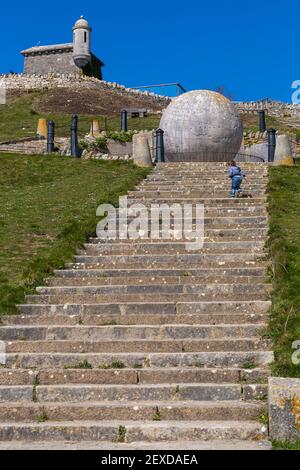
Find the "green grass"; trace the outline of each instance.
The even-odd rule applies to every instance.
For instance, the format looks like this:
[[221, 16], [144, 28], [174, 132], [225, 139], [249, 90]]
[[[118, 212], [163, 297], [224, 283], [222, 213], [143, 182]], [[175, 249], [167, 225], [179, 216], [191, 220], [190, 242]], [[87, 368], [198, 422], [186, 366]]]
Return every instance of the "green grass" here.
[[269, 196], [270, 228], [269, 237], [269, 247], [272, 264], [273, 289], [272, 299], [271, 318], [267, 333], [272, 338], [274, 345], [275, 361], [273, 365], [273, 375], [292, 377], [300, 377], [300, 365], [293, 364], [292, 359], [293, 350], [292, 345], [294, 341], [300, 340], [300, 163], [293, 167], [270, 167]]
[[[27, 96], [21, 96], [9, 104], [0, 106], [0, 142], [11, 140], [31, 137], [35, 137], [39, 117], [43, 117], [47, 119], [55, 121], [55, 132], [57, 137], [67, 137], [70, 133], [70, 114], [64, 113], [54, 113], [50, 114], [44, 113], [40, 113], [35, 110], [33, 105], [35, 98], [39, 97], [40, 93], [32, 93]], [[82, 137], [89, 132], [91, 123], [93, 119], [98, 119], [100, 123], [100, 128], [111, 132], [120, 130], [120, 117], [116, 116], [107, 117], [96, 115], [78, 115], [78, 126], [79, 136]], [[153, 129], [158, 127], [160, 118], [156, 116], [149, 116], [144, 118], [140, 118], [128, 119], [128, 130], [134, 130]]]
[[300, 450], [300, 440], [298, 440], [293, 442], [285, 441], [274, 441], [272, 442], [272, 446], [273, 450]]
[[[267, 129], [274, 128], [282, 133], [293, 134], [299, 139], [300, 135], [299, 127], [292, 127], [289, 125], [287, 123], [286, 117], [282, 116], [283, 117], [278, 117], [266, 115], [266, 125]], [[243, 114], [242, 117], [245, 132], [259, 132], [259, 119], [258, 114]]]
[[104, 202], [117, 205], [119, 196], [131, 189], [147, 174], [148, 170], [135, 167], [132, 163], [119, 162], [85, 161], [76, 158], [51, 156], [24, 156], [8, 154], [0, 154], [0, 198], [1, 202], [0, 223], [0, 313], [16, 313], [15, 303], [23, 302], [25, 293], [33, 292], [34, 287], [41, 284], [44, 278], [52, 273], [53, 269], [62, 268], [65, 262], [72, 261], [76, 248], [82, 245], [89, 235], [95, 234], [96, 225], [99, 220], [95, 215], [97, 206]]

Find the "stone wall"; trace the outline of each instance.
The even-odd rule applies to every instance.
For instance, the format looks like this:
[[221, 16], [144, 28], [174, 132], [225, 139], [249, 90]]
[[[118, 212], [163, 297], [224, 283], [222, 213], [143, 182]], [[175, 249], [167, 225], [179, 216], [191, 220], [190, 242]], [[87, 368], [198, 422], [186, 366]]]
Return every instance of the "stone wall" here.
[[[46, 140], [40, 140], [32, 138], [19, 139], [19, 140], [3, 142], [0, 143], [0, 152], [15, 153], [25, 154], [29, 155], [30, 154], [42, 154], [46, 153]], [[69, 142], [70, 138], [55, 138], [55, 147], [60, 150]]]
[[261, 100], [253, 102], [235, 102], [235, 105], [240, 113], [245, 114], [257, 114], [258, 110], [265, 109], [267, 112], [267, 114], [279, 117], [286, 116], [300, 116], [300, 105], [280, 102], [267, 99], [268, 100]]
[[[52, 48], [38, 52], [32, 52], [24, 53], [24, 75], [33, 75], [62, 74], [81, 74], [80, 69], [75, 65], [73, 57], [73, 46], [71, 45], [70, 47]], [[91, 52], [91, 63], [90, 63], [82, 69], [82, 74], [90, 77], [94, 77], [101, 80], [102, 78], [102, 67], [103, 63], [93, 54]]]
[[113, 90], [117, 93], [124, 95], [138, 96], [139, 100], [144, 101], [143, 107], [147, 108], [151, 107], [151, 103], [165, 107], [170, 103], [171, 99], [162, 95], [159, 95], [152, 92], [128, 88], [115, 82], [109, 82], [92, 77], [86, 76], [81, 76], [78, 74], [54, 74], [40, 75], [10, 74], [8, 75], [0, 75], [0, 81], [3, 81], [5, 86], [6, 90], [29, 90], [36, 91], [57, 88], [71, 88], [77, 90], [84, 88], [91, 89], [106, 89]]
[[78, 69], [75, 64], [72, 56], [73, 50], [72, 48], [64, 50], [56, 50], [50, 51], [46, 53], [36, 54], [30, 54], [24, 57], [24, 73], [29, 75], [36, 74], [44, 74], [57, 72], [64, 74], [74, 73], [78, 73]]
[[272, 377], [269, 380], [269, 403], [270, 435], [271, 439], [283, 441], [295, 441], [300, 438], [300, 379]]

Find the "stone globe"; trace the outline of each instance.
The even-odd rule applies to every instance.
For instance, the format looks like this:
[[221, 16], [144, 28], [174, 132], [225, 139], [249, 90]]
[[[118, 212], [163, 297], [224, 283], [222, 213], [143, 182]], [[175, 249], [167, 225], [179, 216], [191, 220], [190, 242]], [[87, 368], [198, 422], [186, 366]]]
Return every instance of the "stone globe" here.
[[195, 90], [183, 94], [175, 98], [164, 111], [160, 123], [160, 127], [164, 132], [164, 140], [165, 156], [167, 161], [227, 161], [234, 158], [241, 148], [243, 137], [243, 126], [241, 118], [233, 103], [225, 97], [219, 93], [206, 90]]

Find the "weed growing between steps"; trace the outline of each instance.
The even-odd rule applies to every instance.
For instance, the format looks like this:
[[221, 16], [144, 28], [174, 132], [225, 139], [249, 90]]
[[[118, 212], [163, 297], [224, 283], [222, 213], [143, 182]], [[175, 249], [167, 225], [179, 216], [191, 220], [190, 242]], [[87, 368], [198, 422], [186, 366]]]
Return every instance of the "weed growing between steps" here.
[[150, 171], [135, 167], [131, 162], [89, 161], [67, 157], [45, 156], [26, 156], [7, 154], [0, 154], [0, 197], [1, 203], [0, 226], [0, 313], [16, 313], [16, 304], [24, 302], [24, 293], [32, 293], [37, 285], [43, 284], [43, 279], [51, 274], [54, 269], [62, 268], [66, 262], [72, 261], [77, 248], [81, 246], [89, 236], [94, 234], [98, 220], [95, 215], [97, 206], [102, 203], [118, 204], [119, 196], [125, 194], [137, 184]]
[[268, 332], [274, 343], [275, 360], [273, 366], [273, 373], [276, 375], [292, 377], [300, 377], [300, 364], [294, 364], [291, 357], [295, 351], [292, 347], [294, 342], [300, 339], [300, 207], [300, 163], [293, 167], [270, 167], [269, 194], [269, 206], [270, 220], [269, 247], [272, 264], [271, 274], [273, 278], [273, 287], [271, 317]]

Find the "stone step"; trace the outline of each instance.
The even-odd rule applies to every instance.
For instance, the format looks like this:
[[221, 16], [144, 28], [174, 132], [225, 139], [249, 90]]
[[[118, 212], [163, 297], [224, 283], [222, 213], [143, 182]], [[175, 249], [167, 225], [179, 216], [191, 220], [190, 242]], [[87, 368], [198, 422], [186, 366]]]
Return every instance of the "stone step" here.
[[[187, 250], [186, 242], [179, 242], [175, 243], [169, 241], [152, 243], [146, 242], [136, 242], [132, 240], [132, 243], [123, 243], [121, 239], [118, 243], [101, 243], [97, 244], [93, 243], [84, 243], [84, 249], [78, 251], [79, 256], [88, 254], [89, 256], [98, 255], [108, 255], [121, 254], [126, 255], [131, 254], [135, 255], [142, 254], [186, 254]], [[228, 252], [232, 253], [255, 252], [263, 252], [265, 243], [261, 240], [245, 241], [234, 240], [232, 241], [204, 242], [204, 246], [196, 251], [203, 253], [213, 253]]]
[[[218, 168], [222, 167], [227, 168], [229, 164], [226, 162], [161, 162], [156, 165], [156, 171], [166, 170], [173, 169], [185, 170], [189, 168], [192, 169], [204, 167], [205, 168]], [[241, 162], [243, 168], [251, 168], [268, 169], [270, 164], [264, 162]]]
[[[74, 325], [91, 325], [95, 326], [124, 325], [163, 325], [167, 324], [190, 325], [234, 325], [267, 323], [269, 316], [265, 313], [223, 313], [200, 314], [194, 313], [186, 315], [186, 314], [133, 314], [128, 313], [124, 315], [116, 313], [108, 314], [99, 314], [95, 313], [89, 314], [54, 314], [47, 308], [44, 310], [45, 305], [28, 305], [31, 310], [32, 314], [13, 315], [1, 316], [1, 325], [59, 325], [63, 326]], [[65, 306], [56, 306], [59, 308]]]
[[86, 441], [100, 441], [118, 442], [120, 435], [128, 442], [142, 442], [165, 441], [181, 441], [207, 441], [224, 439], [227, 441], [232, 439], [262, 441], [267, 439], [267, 428], [258, 422], [252, 421], [183, 421], [179, 423], [172, 421], [165, 421], [149, 423], [141, 421], [111, 420], [107, 421], [56, 421], [37, 423], [4, 423], [0, 425], [0, 441], [26, 441], [31, 443], [37, 441]]
[[105, 269], [75, 269], [77, 270], [68, 269], [56, 270], [54, 271], [55, 277], [47, 278], [47, 281], [59, 282], [58, 280], [62, 281], [64, 278], [69, 279], [73, 279], [74, 283], [77, 278], [87, 278], [86, 281], [90, 281], [90, 278], [96, 279], [100, 282], [117, 282], [118, 278], [126, 279], [126, 282], [131, 282], [131, 279], [137, 279], [141, 280], [144, 278], [151, 280], [157, 278], [163, 278], [172, 280], [177, 279], [181, 281], [186, 278], [193, 278], [196, 280], [203, 277], [217, 279], [224, 276], [233, 277], [237, 279], [242, 278], [249, 278], [254, 279], [257, 277], [265, 277], [265, 267], [253, 267], [255, 268], [250, 267], [240, 268], [225, 268], [220, 267], [215, 269], [205, 268], [191, 268], [187, 271], [172, 268], [166, 269]]
[[238, 383], [247, 384], [267, 383], [269, 372], [268, 368], [241, 369], [237, 368], [231, 368], [216, 369], [203, 367], [185, 368], [142, 369], [142, 364], [136, 364], [134, 368], [114, 369], [91, 369], [87, 368], [71, 369], [42, 369], [38, 370], [18, 369], [12, 369], [0, 368], [0, 385], [33, 385], [37, 383], [41, 385], [76, 384], [136, 384], [205, 383]]
[[[175, 189], [184, 190], [192, 186], [201, 191], [204, 186], [209, 187], [207, 186], [215, 187], [221, 185], [227, 187], [231, 185], [231, 180], [227, 178], [227, 175], [221, 174], [212, 177], [206, 174], [200, 175], [185, 175], [181, 177], [180, 175], [165, 175], [161, 176], [157, 174], [152, 177], [153, 178], [148, 177], [141, 182], [135, 187], [132, 189], [138, 191], [148, 187], [149, 186], [165, 186], [169, 183], [171, 183], [170, 189]], [[259, 178], [258, 175], [248, 175], [241, 184], [246, 185], [267, 187], [268, 182], [268, 178], [264, 176]]]
[[[210, 182], [214, 182], [227, 183], [227, 184], [231, 183], [231, 178], [228, 177], [228, 173], [223, 171], [219, 171], [213, 174], [209, 171], [203, 171], [199, 172], [187, 172], [183, 173], [167, 172], [166, 173], [154, 172], [150, 174], [144, 179], [140, 182], [139, 187], [156, 182], [163, 183], [166, 181], [171, 181], [174, 183], [181, 183], [184, 185], [189, 182], [193, 182], [199, 186], [206, 185]], [[243, 180], [244, 183], [249, 184], [267, 184], [268, 176], [265, 172], [261, 174], [257, 172], [246, 171], [246, 176]]]
[[112, 369], [90, 369], [86, 368], [72, 369], [43, 369], [39, 370], [17, 369], [12, 369], [0, 368], [0, 385], [33, 385], [37, 383], [41, 385], [70, 384], [167, 384], [173, 383], [177, 384], [184, 383], [239, 383], [244, 384], [267, 383], [269, 372], [268, 368], [253, 368], [249, 369], [231, 368], [226, 368], [218, 369], [202, 367], [186, 368], [164, 368], [158, 369], [148, 368], [142, 368], [142, 364], [137, 363], [134, 368]]
[[206, 207], [219, 208], [227, 208], [238, 207], [242, 208], [247, 207], [263, 207], [267, 202], [267, 197], [265, 196], [249, 198], [245, 197], [241, 198], [226, 198], [192, 197], [189, 195], [178, 191], [178, 194], [174, 192], [170, 198], [157, 194], [151, 197], [146, 191], [144, 197], [140, 191], [130, 192], [127, 199], [128, 207], [138, 202], [148, 206], [152, 204], [181, 204], [179, 205], [188, 204], [202, 204]]
[[169, 286], [165, 285], [161, 286], [101, 286], [51, 287], [44, 287], [36, 288], [40, 295], [27, 295], [26, 299], [28, 303], [51, 304], [63, 303], [68, 304], [74, 303], [81, 304], [92, 303], [131, 302], [155, 302], [158, 294], [160, 302], [170, 302], [174, 301], [181, 302], [221, 301], [225, 300], [230, 301], [234, 301], [240, 298], [247, 300], [258, 300], [265, 301], [269, 299], [272, 286], [271, 284], [239, 284], [235, 285], [227, 284], [218, 284], [217, 289], [215, 284], [200, 284], [198, 285], [183, 285], [179, 286], [173, 285]]
[[[174, 441], [166, 441], [150, 442], [143, 441], [128, 443], [119, 443], [103, 441], [102, 442], [92, 441], [38, 441], [33, 442], [29, 441], [20, 441], [12, 440], [0, 442], [0, 450], [89, 450], [116, 450], [120, 451], [145, 450], [178, 450], [178, 442]], [[235, 439], [229, 440], [224, 439], [220, 440], [215, 440], [205, 441], [201, 440], [187, 441], [180, 441], [180, 450], [245, 450], [250, 451], [265, 450], [272, 450], [272, 443], [266, 440], [260, 441], [250, 440], [239, 440]]]
[[[222, 216], [205, 216], [203, 220], [205, 229], [209, 229], [218, 228], [220, 229], [233, 227], [237, 228], [237, 225], [243, 224], [243, 228], [253, 228], [258, 225], [260, 229], [261, 228], [266, 228], [268, 219], [266, 210], [262, 215], [249, 215], [249, 213], [242, 214], [238, 215], [232, 214], [232, 213], [228, 215], [226, 209], [226, 213]], [[188, 221], [188, 226], [186, 229], [186, 233], [189, 233], [190, 231], [195, 229], [196, 224], [200, 225], [199, 224], [199, 220], [193, 219]], [[134, 219], [125, 219], [117, 218], [115, 226], [118, 228], [121, 222], [121, 227], [123, 227], [125, 223], [126, 225]], [[175, 227], [178, 230], [179, 223], [182, 221], [182, 218], [172, 220], [172, 218], [166, 229], [170, 228], [174, 229], [174, 223], [176, 224]], [[142, 225], [142, 230], [144, 225], [146, 226], [146, 222], [150, 220], [146, 219], [142, 219], [141, 217], [140, 221]], [[107, 218], [107, 223], [110, 219], [111, 224], [115, 222], [113, 221], [115, 220]], [[162, 221], [159, 221], [159, 226], [161, 229]]]
[[126, 294], [147, 295], [160, 293], [160, 295], [169, 294], [179, 295], [183, 294], [200, 295], [204, 296], [210, 295], [215, 298], [216, 294], [231, 295], [251, 295], [255, 293], [259, 296], [269, 292], [272, 288], [271, 284], [240, 284], [236, 285], [228, 284], [218, 284], [217, 294], [215, 283], [210, 284], [209, 283], [192, 285], [186, 284], [175, 284], [171, 285], [163, 284], [141, 285], [124, 285], [76, 286], [41, 286], [36, 288], [37, 292], [43, 295], [58, 295], [62, 294], [87, 295], [106, 295], [111, 294], [122, 295]]
[[257, 367], [268, 365], [273, 361], [273, 353], [270, 351], [258, 351], [228, 352], [221, 351], [217, 352], [153, 353], [56, 353], [6, 353], [6, 367], [27, 369], [38, 368], [48, 369], [69, 367], [73, 368], [85, 361], [90, 363], [95, 368], [111, 365], [115, 363], [123, 363], [125, 367], [131, 368], [137, 364], [142, 364], [143, 367], [159, 368], [182, 367], [196, 367], [203, 364], [207, 367], [244, 367], [245, 364], [253, 364]]
[[169, 403], [181, 401], [229, 401], [242, 399], [247, 401], [256, 400], [265, 401], [267, 394], [267, 384], [260, 384], [202, 383], [160, 384], [72, 384], [36, 385], [31, 386], [25, 385], [0, 385], [0, 403], [29, 402], [38, 402], [42, 403], [49, 402], [73, 402], [80, 403], [88, 401], [96, 402], [107, 401], [117, 401], [121, 402], [134, 401], [169, 401]]
[[[146, 179], [141, 182], [141, 185], [149, 181], [161, 181], [168, 180], [181, 181], [192, 180], [197, 181], [201, 184], [211, 180], [217, 180], [222, 181], [227, 180], [228, 176], [227, 172], [219, 171], [212, 174], [210, 171], [190, 172], [180, 172], [179, 174], [175, 172], [168, 171], [166, 172], [153, 172], [152, 174], [148, 175]], [[266, 182], [268, 176], [266, 172], [262, 173], [258, 172], [248, 172], [244, 181], [248, 181], [256, 183], [262, 181]]]
[[142, 316], [146, 314], [151, 315], [184, 315], [187, 319], [189, 315], [197, 314], [195, 315], [205, 314], [206, 316], [214, 314], [240, 314], [244, 315], [261, 314], [265, 314], [272, 304], [269, 300], [265, 301], [256, 300], [254, 301], [227, 301], [207, 302], [203, 301], [199, 302], [174, 302], [174, 300], [170, 302], [129, 302], [119, 303], [113, 302], [109, 304], [100, 302], [98, 303], [92, 302], [89, 304], [73, 304], [75, 303], [50, 305], [44, 304], [24, 304], [19, 306], [19, 310], [24, 314], [42, 314], [47, 315], [51, 314], [76, 315], [119, 315], [126, 316], [133, 314]]
[[73, 263], [66, 263], [66, 269], [96, 269], [100, 268], [105, 269], [118, 269], [138, 268], [158, 268], [163, 269], [170, 268], [183, 269], [187, 271], [191, 268], [198, 268], [202, 267], [209, 268], [221, 267], [225, 268], [262, 267], [267, 266], [266, 260], [261, 253], [252, 252], [240, 253], [194, 253], [191, 251], [181, 254], [163, 254], [153, 255], [149, 254], [143, 255], [104, 255], [100, 256], [92, 255], [76, 255]]
[[6, 353], [74, 353], [87, 353], [150, 352], [174, 353], [187, 352], [192, 352], [219, 351], [223, 352], [228, 351], [261, 351], [270, 349], [267, 341], [255, 337], [247, 338], [246, 337], [240, 338], [223, 337], [222, 339], [184, 339], [186, 338], [156, 340], [144, 339], [104, 340], [100, 341], [94, 340], [38, 340], [24, 341], [12, 340], [5, 343]]
[[[144, 273], [139, 277], [135, 277], [131, 276], [126, 278], [126, 285], [149, 285], [154, 284], [169, 285], [194, 284], [192, 285], [202, 284], [206, 281], [207, 283], [224, 284], [262, 284], [268, 281], [266, 276], [253, 275], [249, 276], [232, 276], [224, 274], [224, 270], [215, 270], [220, 272], [220, 275], [215, 274], [214, 276], [195, 276], [190, 273], [180, 276], [148, 276]], [[124, 285], [124, 276], [100, 277], [94, 277], [82, 275], [82, 277], [65, 277], [60, 276], [52, 278], [43, 279], [46, 286], [87, 286], [116, 285]]]
[[[246, 228], [235, 228], [213, 229], [215, 228], [207, 229], [205, 226], [204, 235], [204, 241], [229, 241], [233, 240], [244, 241], [248, 241], [260, 239], [265, 240], [268, 230], [266, 227]], [[161, 239], [156, 240], [151, 238], [145, 239], [141, 238], [137, 240], [128, 239], [121, 240], [122, 243], [145, 243], [145, 242], [154, 244], [157, 243], [162, 243]], [[89, 238], [89, 243], [118, 243], [121, 241], [119, 239], [115, 240], [106, 240], [95, 237]], [[185, 234], [184, 232], [181, 240], [172, 239], [172, 243], [181, 243], [186, 240]]]
[[72, 403], [47, 402], [42, 404], [38, 403], [29, 403], [23, 404], [18, 402], [9, 404], [3, 403], [0, 404], [0, 422], [27, 422], [33, 421], [36, 423], [42, 416], [45, 421], [79, 421], [92, 420], [96, 421], [111, 420], [144, 421], [177, 421], [181, 420], [186, 421], [219, 420], [230, 421], [228, 420], [245, 421], [258, 420], [259, 416], [265, 411], [265, 403], [259, 403], [243, 402], [238, 401], [218, 401], [220, 402], [201, 401], [195, 404], [195, 401], [177, 402], [162, 401], [156, 402], [146, 401], [148, 402], [136, 401], [121, 402], [115, 401], [107, 402], [103, 401]]
[[111, 325], [105, 326], [82, 326], [84, 325], [70, 326], [52, 325], [47, 327], [43, 326], [0, 326], [0, 340], [5, 341], [13, 341], [17, 340], [22, 341], [37, 341], [46, 340], [50, 341], [61, 340], [86, 341], [116, 340], [155, 339], [163, 340], [174, 339], [205, 339], [209, 338], [213, 339], [226, 338], [248, 338], [259, 335], [259, 332], [266, 326], [265, 322], [260, 324], [226, 325], [191, 325], [193, 326], [184, 325], [168, 324], [161, 326], [140, 325], [120, 326]]
[[[219, 207], [207, 206], [203, 205], [205, 218], [218, 217], [224, 217], [228, 216], [233, 217], [261, 216], [266, 216], [267, 212], [266, 207], [262, 205], [258, 206], [252, 205], [243, 206], [233, 205], [229, 207]], [[129, 221], [136, 217], [136, 214], [133, 207], [132, 209], [131, 205], [128, 209], [127, 219], [125, 219], [123, 213], [116, 209], [115, 212], [118, 217], [120, 221], [129, 219]], [[175, 219], [181, 219], [182, 215], [181, 215], [184, 208], [183, 204], [179, 204], [179, 215], [175, 214]], [[196, 204], [192, 208], [192, 214], [195, 218], [196, 210]], [[147, 220], [143, 215], [139, 219], [140, 221]], [[150, 215], [150, 208], [148, 208], [147, 215], [146, 217]], [[157, 209], [157, 214], [160, 212]], [[157, 215], [157, 219], [158, 219], [159, 215]], [[137, 215], [141, 216], [139, 213]], [[108, 220], [110, 219], [108, 216]]]
[[[114, 293], [106, 294], [72, 294], [65, 293], [49, 295], [45, 294], [35, 295], [30, 295], [26, 296], [26, 301], [30, 304], [47, 304], [51, 305], [64, 304], [72, 304], [73, 302], [78, 305], [95, 303], [110, 304], [115, 301], [122, 304], [127, 302], [154, 303], [158, 296], [155, 292], [151, 294], [118, 294]], [[212, 293], [205, 295], [198, 293], [174, 294], [176, 293], [159, 294], [160, 301], [167, 303], [174, 301], [183, 303], [189, 301], [198, 303], [204, 300], [208, 302], [235, 301], [242, 296], [247, 301], [254, 301], [258, 299], [261, 301], [267, 301], [270, 297], [270, 286], [260, 290], [259, 295], [254, 292], [248, 291], [243, 291], [241, 288], [239, 292], [236, 288], [243, 285], [232, 286], [225, 296], [216, 289]]]
[[[36, 398], [37, 402], [66, 402], [105, 401], [116, 401], [120, 402], [137, 401], [168, 401], [170, 405], [174, 402], [195, 400], [196, 401], [222, 401], [241, 400], [242, 389], [240, 384], [212, 384], [182, 384], [179, 386], [175, 384], [135, 385], [87, 385], [83, 384], [77, 385], [40, 385], [36, 387]], [[13, 389], [18, 387], [11, 387], [13, 397]]]
[[243, 198], [229, 198], [230, 188], [229, 184], [227, 188], [211, 188], [203, 189], [198, 187], [184, 188], [177, 187], [176, 189], [164, 186], [164, 187], [155, 186], [149, 187], [144, 186], [143, 190], [136, 189], [136, 191], [129, 192], [129, 199], [134, 198], [141, 199], [151, 197], [155, 199], [156, 197], [163, 198], [170, 203], [174, 200], [183, 198], [194, 199], [199, 199], [200, 201], [204, 198], [214, 199], [219, 198], [227, 198], [229, 205], [231, 200], [243, 201], [241, 200], [249, 201], [255, 198], [266, 198], [266, 188], [258, 189], [257, 188], [249, 190], [248, 188], [246, 191], [243, 185], [244, 194]]

